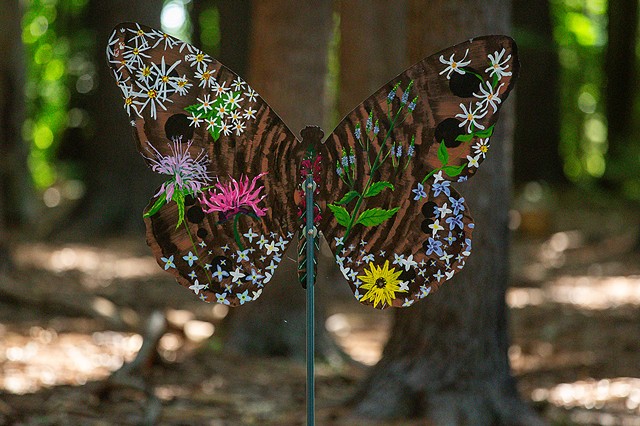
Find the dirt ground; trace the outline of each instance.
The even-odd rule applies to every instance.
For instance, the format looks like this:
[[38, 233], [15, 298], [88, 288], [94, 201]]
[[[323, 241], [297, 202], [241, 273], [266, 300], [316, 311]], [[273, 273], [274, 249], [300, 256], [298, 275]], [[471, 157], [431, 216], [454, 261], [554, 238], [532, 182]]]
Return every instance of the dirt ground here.
[[[175, 284], [155, 264], [141, 238], [82, 244], [22, 242], [14, 247], [17, 270], [0, 280], [0, 424], [31, 425], [132, 425], [152, 420], [167, 425], [302, 425], [305, 418], [305, 365], [286, 359], [250, 359], [225, 352], [221, 337], [227, 310], [221, 306], [204, 304]], [[637, 215], [632, 207], [613, 200], [585, 201], [580, 194], [516, 198], [513, 214], [512, 285], [507, 296], [511, 328], [510, 360], [523, 397], [553, 425], [640, 425], [640, 257]], [[320, 363], [317, 367], [317, 424], [368, 424], [347, 417], [343, 404], [366, 373], [366, 365], [374, 364], [379, 357], [392, 319], [389, 313], [360, 308], [350, 301], [334, 306], [326, 325], [339, 344], [364, 366], [358, 368]], [[126, 376], [108, 377], [125, 363], [133, 360], [141, 348], [146, 320], [157, 310], [165, 314], [168, 326], [159, 333], [159, 360], [139, 366], [148, 384]], [[387, 423], [400, 425], [423, 424], [419, 419]]]

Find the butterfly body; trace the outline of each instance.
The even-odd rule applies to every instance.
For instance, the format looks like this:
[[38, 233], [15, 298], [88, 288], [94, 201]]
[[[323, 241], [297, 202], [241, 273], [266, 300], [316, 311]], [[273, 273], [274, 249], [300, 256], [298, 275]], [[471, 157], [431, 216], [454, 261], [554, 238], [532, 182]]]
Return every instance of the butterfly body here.
[[168, 177], [145, 210], [147, 240], [161, 266], [202, 299], [236, 306], [257, 299], [271, 280], [285, 250], [298, 232], [299, 279], [306, 281], [306, 204], [303, 185], [308, 175], [313, 179], [315, 229], [326, 239], [347, 282], [359, 301], [377, 308], [408, 306], [425, 297], [461, 269], [470, 253], [473, 224], [467, 205], [451, 184], [473, 177], [486, 154], [500, 107], [513, 86], [518, 67], [514, 42], [506, 36], [489, 36], [471, 40], [424, 59], [388, 83], [352, 111], [323, 142], [323, 133], [317, 126], [304, 128], [299, 140], [246, 82], [214, 59], [187, 44], [139, 24], [123, 24], [115, 29], [106, 52], [123, 95], [124, 107], [130, 117], [139, 150], [153, 170]]

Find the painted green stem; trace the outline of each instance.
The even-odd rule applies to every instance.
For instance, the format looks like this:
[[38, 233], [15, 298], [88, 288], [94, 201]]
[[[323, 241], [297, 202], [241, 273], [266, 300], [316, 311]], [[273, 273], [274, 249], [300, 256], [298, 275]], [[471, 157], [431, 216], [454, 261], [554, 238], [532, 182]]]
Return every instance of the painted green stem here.
[[234, 238], [236, 242], [238, 245], [240, 251], [244, 251], [244, 248], [240, 238], [240, 235], [238, 229], [239, 213], [234, 216], [233, 228]]

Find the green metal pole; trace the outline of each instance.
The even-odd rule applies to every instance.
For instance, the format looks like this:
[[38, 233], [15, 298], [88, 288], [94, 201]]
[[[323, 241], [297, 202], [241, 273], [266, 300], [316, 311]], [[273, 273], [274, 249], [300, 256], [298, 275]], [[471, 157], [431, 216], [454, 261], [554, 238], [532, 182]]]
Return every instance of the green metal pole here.
[[306, 208], [306, 234], [307, 242], [306, 246], [307, 254], [306, 262], [307, 273], [306, 290], [307, 294], [306, 301], [306, 385], [307, 411], [307, 426], [314, 426], [315, 422], [315, 391], [314, 393], [315, 381], [314, 371], [315, 363], [314, 357], [315, 349], [315, 322], [314, 289], [314, 240], [317, 236], [314, 226], [314, 194], [315, 184], [313, 178], [313, 173], [308, 173], [305, 184]]

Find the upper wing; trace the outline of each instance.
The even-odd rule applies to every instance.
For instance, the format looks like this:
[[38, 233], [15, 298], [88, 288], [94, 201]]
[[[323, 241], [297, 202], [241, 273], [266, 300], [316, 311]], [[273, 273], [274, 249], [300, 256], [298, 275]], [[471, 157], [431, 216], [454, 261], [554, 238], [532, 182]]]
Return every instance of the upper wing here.
[[321, 227], [357, 299], [378, 308], [407, 306], [424, 297], [463, 267], [470, 252], [473, 223], [463, 199], [451, 186], [451, 181], [465, 181], [474, 174], [486, 155], [498, 111], [515, 83], [519, 66], [514, 41], [507, 36], [489, 36], [473, 39], [433, 55], [416, 64], [385, 85], [343, 119], [321, 149], [329, 168], [322, 188], [325, 213]]
[[123, 94], [123, 106], [131, 120], [138, 149], [153, 171], [166, 175], [166, 180], [144, 211], [148, 242], [161, 266], [175, 276], [180, 284], [192, 290], [204, 300], [236, 305], [256, 299], [270, 279], [297, 227], [294, 203], [296, 168], [302, 156], [297, 139], [272, 110], [245, 81], [217, 61], [190, 45], [159, 31], [134, 23], [123, 23], [114, 28], [107, 47], [107, 57], [117, 83]]

